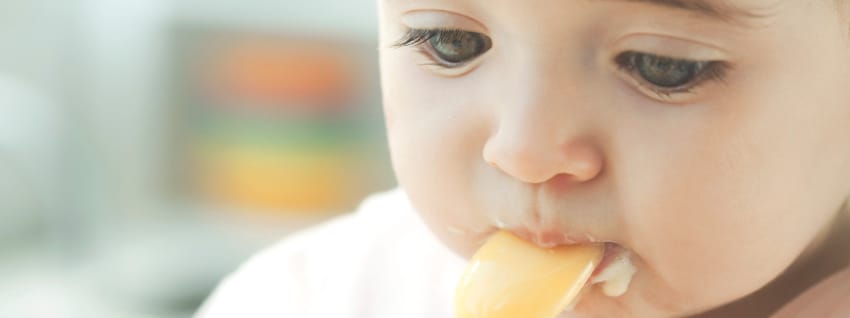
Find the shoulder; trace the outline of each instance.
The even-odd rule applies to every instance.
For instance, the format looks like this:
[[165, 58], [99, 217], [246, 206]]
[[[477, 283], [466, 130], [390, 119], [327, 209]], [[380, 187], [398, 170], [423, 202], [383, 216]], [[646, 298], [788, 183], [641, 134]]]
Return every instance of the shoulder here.
[[834, 274], [805, 292], [780, 310], [773, 318], [812, 317], [836, 318], [841, 317], [850, 317], [850, 268], [847, 268], [835, 274]]
[[[226, 317], [356, 317], [351, 313], [363, 312], [372, 299], [379, 300], [385, 291], [395, 289], [391, 285], [398, 280], [385, 278], [396, 276], [399, 267], [416, 269], [408, 264], [400, 264], [410, 260], [409, 250], [433, 249], [437, 245], [421, 224], [402, 191], [397, 189], [370, 196], [361, 203], [356, 212], [335, 218], [318, 226], [296, 233], [255, 255], [223, 281], [199, 312], [199, 317], [209, 318]], [[323, 306], [325, 302], [333, 303], [333, 308]]]
[[[316, 246], [325, 245], [330, 233], [346, 231], [355, 220], [354, 215], [343, 215], [318, 226], [294, 234], [281, 241], [254, 254], [235, 271], [222, 280], [197, 313], [196, 317], [210, 318], [237, 317], [309, 317], [304, 311], [308, 309], [304, 298], [312, 280], [313, 270], [309, 266], [317, 257], [313, 255]], [[286, 300], [287, 306], [280, 306], [282, 300]]]

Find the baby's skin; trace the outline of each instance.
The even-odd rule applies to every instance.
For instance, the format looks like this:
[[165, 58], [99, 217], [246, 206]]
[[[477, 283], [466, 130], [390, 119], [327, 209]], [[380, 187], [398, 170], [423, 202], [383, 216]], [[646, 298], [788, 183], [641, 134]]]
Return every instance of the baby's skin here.
[[603, 242], [629, 255], [636, 272], [622, 295], [607, 296], [596, 284], [565, 317], [822, 317], [848, 315], [850, 230], [846, 206], [850, 189], [850, 0], [379, 0], [381, 72], [385, 118], [394, 171], [400, 184], [429, 228], [448, 248], [468, 259], [495, 231], [509, 231], [540, 247]]

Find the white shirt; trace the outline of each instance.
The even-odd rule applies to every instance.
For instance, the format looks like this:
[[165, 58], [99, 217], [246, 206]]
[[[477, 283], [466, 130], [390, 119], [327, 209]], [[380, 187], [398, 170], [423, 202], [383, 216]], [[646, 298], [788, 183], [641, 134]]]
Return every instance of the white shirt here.
[[314, 228], [298, 233], [259, 253], [224, 280], [201, 308], [196, 318], [250, 317], [419, 318], [452, 318], [452, 297], [454, 288], [466, 263], [442, 245], [425, 226], [415, 213], [403, 191], [397, 189], [369, 197], [361, 204], [356, 213], [341, 216]]

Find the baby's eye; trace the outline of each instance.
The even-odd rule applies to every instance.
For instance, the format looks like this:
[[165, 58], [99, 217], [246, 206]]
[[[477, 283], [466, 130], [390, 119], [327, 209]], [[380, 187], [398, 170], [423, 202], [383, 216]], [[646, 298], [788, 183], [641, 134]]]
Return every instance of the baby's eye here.
[[673, 94], [689, 92], [705, 81], [713, 79], [717, 80], [721, 79], [725, 68], [723, 63], [715, 61], [698, 61], [674, 58], [638, 52], [629, 51], [619, 55], [616, 59], [618, 66], [636, 76], [641, 85], [646, 87], [662, 97], [668, 97]]
[[411, 46], [417, 46], [424, 44], [422, 50], [427, 55], [436, 63], [440, 66], [447, 68], [454, 68], [462, 66], [488, 51], [491, 47], [492, 43], [489, 37], [481, 33], [454, 29], [411, 29], [404, 37], [393, 45], [394, 47]]
[[487, 51], [491, 45], [488, 37], [482, 34], [474, 32], [458, 31], [450, 31], [448, 32], [439, 32], [428, 40], [429, 45], [440, 60], [453, 64], [459, 64], [471, 60]]

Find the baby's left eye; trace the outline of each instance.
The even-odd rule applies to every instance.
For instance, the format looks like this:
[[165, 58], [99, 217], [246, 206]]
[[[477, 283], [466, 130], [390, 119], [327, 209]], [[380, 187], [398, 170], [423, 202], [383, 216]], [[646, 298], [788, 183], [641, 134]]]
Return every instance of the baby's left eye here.
[[668, 97], [672, 94], [688, 92], [708, 80], [720, 80], [724, 74], [725, 66], [722, 62], [714, 61], [699, 61], [673, 58], [646, 53], [629, 51], [619, 55], [616, 60], [619, 67], [631, 73], [633, 77], [637, 77], [641, 85], [651, 90], [662, 97]]
[[409, 46], [417, 46], [421, 44], [426, 44], [423, 51], [440, 66], [447, 68], [454, 68], [462, 66], [478, 57], [488, 51], [492, 46], [491, 39], [486, 35], [476, 32], [452, 29], [411, 29], [404, 37], [393, 45], [394, 47]]

